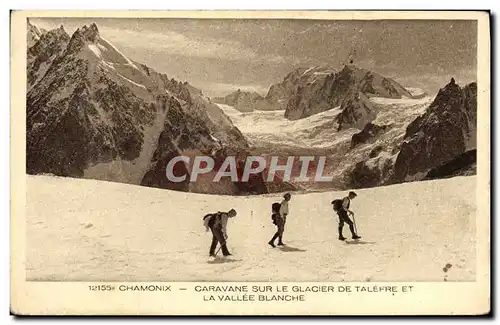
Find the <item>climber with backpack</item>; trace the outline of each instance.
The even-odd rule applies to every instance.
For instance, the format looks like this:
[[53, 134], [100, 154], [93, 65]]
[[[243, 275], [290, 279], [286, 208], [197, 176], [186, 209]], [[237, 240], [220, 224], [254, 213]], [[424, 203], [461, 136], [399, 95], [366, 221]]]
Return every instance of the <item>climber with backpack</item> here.
[[277, 238], [279, 238], [278, 246], [284, 245], [282, 239], [284, 231], [287, 216], [289, 211], [288, 208], [288, 204], [291, 198], [291, 193], [287, 193], [283, 196], [284, 200], [280, 203], [272, 203], [272, 218], [273, 224], [277, 225], [277, 230], [273, 237], [268, 243], [272, 248], [276, 247], [274, 243]]
[[347, 196], [342, 199], [337, 199], [331, 202], [333, 206], [334, 211], [338, 214], [339, 218], [338, 233], [339, 231], [339, 240], [343, 241], [346, 239], [343, 235], [343, 229], [344, 223], [347, 223], [352, 235], [352, 239], [357, 239], [362, 238], [356, 234], [354, 223], [349, 217], [348, 214], [352, 217], [354, 217], [354, 213], [349, 209], [351, 201], [358, 195], [354, 192], [350, 191]]
[[228, 237], [227, 234], [227, 223], [229, 218], [234, 218], [237, 214], [236, 209], [232, 209], [227, 212], [222, 212], [212, 213], [208, 214], [203, 217], [203, 223], [205, 227], [207, 232], [211, 229], [212, 235], [212, 240], [209, 252], [209, 256], [213, 257], [217, 256], [215, 250], [219, 242], [220, 248], [224, 256], [228, 256], [233, 255], [228, 251], [226, 241]]

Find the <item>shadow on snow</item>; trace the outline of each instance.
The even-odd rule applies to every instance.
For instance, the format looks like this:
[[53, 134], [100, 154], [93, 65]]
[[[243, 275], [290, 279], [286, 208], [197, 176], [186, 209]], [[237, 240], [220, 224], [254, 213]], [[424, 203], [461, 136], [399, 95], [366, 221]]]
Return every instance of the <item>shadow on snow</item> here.
[[243, 261], [241, 260], [233, 259], [229, 258], [217, 257], [216, 258], [207, 262], [209, 264], [215, 264], [230, 263]]
[[353, 245], [371, 245], [376, 243], [374, 242], [370, 242], [355, 240], [351, 241], [345, 241], [346, 244]]
[[306, 250], [285, 245], [279, 247], [281, 251], [286, 252], [306, 252]]

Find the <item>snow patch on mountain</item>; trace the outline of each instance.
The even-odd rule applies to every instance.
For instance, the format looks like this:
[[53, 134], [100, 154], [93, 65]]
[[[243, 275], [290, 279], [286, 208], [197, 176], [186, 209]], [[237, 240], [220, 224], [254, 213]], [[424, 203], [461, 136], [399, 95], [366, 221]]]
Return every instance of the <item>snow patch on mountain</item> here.
[[415, 117], [424, 113], [426, 109], [433, 101], [434, 97], [427, 96], [419, 99], [402, 98], [398, 99], [374, 97], [370, 98], [370, 101], [378, 106], [377, 115], [373, 122], [374, 123], [379, 125], [397, 123], [408, 123]]
[[435, 97], [428, 96], [424, 96], [426, 97], [416, 99], [412, 98], [405, 97], [399, 98], [390, 98], [376, 97], [372, 97], [371, 96], [370, 101], [376, 104], [384, 105], [388, 105], [387, 110], [389, 110], [398, 106], [407, 105], [413, 105], [417, 106], [425, 105], [429, 105], [432, 100]]
[[147, 88], [143, 85], [135, 82], [120, 74], [117, 74], [118, 76], [122, 78], [126, 81], [134, 85], [135, 86], [142, 88], [146, 90]]
[[95, 44], [90, 44], [88, 45], [87, 45], [90, 50], [100, 59], [102, 59], [102, 55], [100, 50], [98, 46]]
[[[334, 119], [340, 112], [339, 107], [333, 108], [327, 111], [299, 120], [289, 120], [284, 117], [284, 110], [264, 111], [257, 110], [250, 112], [241, 112], [228, 105], [218, 104], [219, 106], [238, 128], [243, 132], [250, 143], [256, 147], [280, 146], [306, 148], [326, 148], [332, 146], [335, 142], [339, 141], [339, 137], [331, 137], [333, 130], [326, 125], [334, 123]], [[324, 132], [320, 132], [322, 127], [325, 128]]]
[[308, 73], [318, 67], [312, 67], [306, 70], [302, 73], [302, 76], [304, 76]]
[[130, 84], [130, 88], [135, 95], [146, 100], [155, 100], [148, 88], [157, 91], [161, 91], [158, 87], [158, 85], [151, 81], [149, 77], [142, 71], [128, 58], [121, 52], [110, 42], [104, 39], [98, 34], [92, 41], [88, 41], [88, 45], [79, 52], [78, 57], [87, 61], [90, 63], [88, 70], [88, 77], [91, 82], [96, 83], [95, 72], [98, 69], [105, 69], [107, 73], [115, 82], [120, 83], [124, 81]]
[[100, 39], [101, 41], [101, 45], [105, 52], [106, 58], [104, 58], [108, 61], [124, 64], [126, 64], [140, 71], [140, 69], [127, 57], [115, 47], [112, 43], [101, 37]]
[[[232, 121], [245, 135], [251, 144], [255, 147], [274, 147], [279, 150], [281, 146], [299, 148], [331, 148], [349, 142], [353, 134], [359, 131], [355, 128], [349, 128], [336, 132], [337, 125], [336, 118], [341, 112], [340, 106], [297, 120], [291, 120], [284, 118], [284, 110], [266, 111], [257, 110], [250, 112], [241, 112], [228, 105], [218, 104], [225, 113]], [[376, 116], [374, 123], [381, 125], [390, 124], [394, 126], [380, 142], [384, 143], [391, 140], [395, 136], [401, 138], [405, 132], [405, 128], [415, 117], [424, 112], [426, 107], [432, 102], [432, 97], [417, 99], [393, 99], [373, 97], [369, 99], [375, 108]]]
[[428, 95], [423, 89], [414, 87], [405, 87], [405, 89], [409, 91], [414, 98], [419, 98], [424, 97]]

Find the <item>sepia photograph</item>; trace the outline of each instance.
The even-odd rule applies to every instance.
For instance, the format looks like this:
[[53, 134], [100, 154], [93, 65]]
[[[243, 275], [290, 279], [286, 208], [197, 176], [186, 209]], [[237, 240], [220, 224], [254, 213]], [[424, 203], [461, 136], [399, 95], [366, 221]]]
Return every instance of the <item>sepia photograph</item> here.
[[[20, 145], [12, 174], [21, 204], [13, 204], [11, 232], [21, 233], [14, 259], [20, 259], [16, 273], [22, 283], [90, 283], [90, 291], [169, 291], [172, 283], [191, 283], [180, 291], [215, 295], [242, 292], [252, 301], [250, 293], [266, 292], [272, 295], [253, 297], [262, 302], [308, 303], [302, 292], [337, 293], [350, 290], [376, 295], [402, 293], [391, 282], [404, 283], [407, 287], [424, 283], [455, 285], [489, 282], [489, 149], [489, 13], [467, 12], [444, 15], [385, 15], [376, 12], [354, 19], [332, 12], [307, 18], [307, 13], [263, 16], [231, 13], [200, 15], [92, 15], [75, 12], [19, 12], [11, 32], [22, 36], [13, 53], [26, 70], [11, 70], [21, 92], [11, 107], [11, 127]], [[290, 283], [288, 293], [274, 289], [278, 283]], [[481, 301], [489, 301], [489, 283], [482, 292]], [[240, 297], [225, 300], [246, 301]]]

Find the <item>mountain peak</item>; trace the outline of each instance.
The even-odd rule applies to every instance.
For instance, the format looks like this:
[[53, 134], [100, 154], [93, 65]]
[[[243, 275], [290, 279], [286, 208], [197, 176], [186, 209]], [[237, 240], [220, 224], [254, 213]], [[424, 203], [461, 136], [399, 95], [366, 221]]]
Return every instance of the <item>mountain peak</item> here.
[[442, 90], [442, 93], [440, 90], [440, 93], [448, 95], [449, 94], [453, 92], [455, 93], [459, 91], [460, 91], [461, 88], [460, 87], [456, 82], [454, 78], [452, 77], [450, 81]]
[[35, 25], [33, 24], [29, 18], [27, 20], [27, 40], [28, 48], [29, 48], [36, 44], [38, 41], [46, 31], [40, 29]]
[[86, 25], [76, 30], [73, 35], [72, 38], [78, 39], [81, 41], [86, 42], [90, 42], [95, 43], [99, 38], [99, 31], [97, 26], [94, 22], [92, 24], [88, 26]]
[[79, 28], [74, 32], [68, 45], [68, 50], [73, 53], [78, 51], [87, 43], [97, 43], [100, 39], [99, 35], [99, 31], [97, 25], [93, 22], [90, 26], [84, 25], [83, 27]]
[[77, 30], [77, 33], [79, 30], [81, 34], [84, 39], [88, 41], [95, 42], [98, 40], [99, 35], [99, 31], [97, 25], [93, 22], [90, 26], [84, 25], [82, 28]]
[[[370, 111], [368, 100], [364, 97], [401, 98], [405, 96], [412, 99], [411, 93], [402, 86], [393, 80], [385, 77], [379, 74], [353, 64], [345, 64], [339, 72], [335, 72], [331, 70], [324, 70], [312, 68], [305, 72], [306, 77], [310, 74], [310, 78], [301, 78], [294, 84], [287, 101], [285, 108], [285, 117], [292, 120], [303, 118], [328, 110], [334, 107], [341, 106], [342, 110], [350, 109], [350, 111], [346, 111], [346, 116], [352, 114], [347, 119], [354, 122], [348, 124], [353, 125], [359, 122], [361, 124], [367, 121], [364, 118], [360, 120], [357, 116], [358, 107], [362, 110]], [[371, 116], [369, 113], [364, 115]]]
[[60, 25], [60, 27], [52, 30], [47, 33], [50, 33], [52, 35], [56, 35], [58, 37], [62, 37], [66, 38], [66, 36], [69, 40], [69, 35], [64, 28], [63, 25]]

